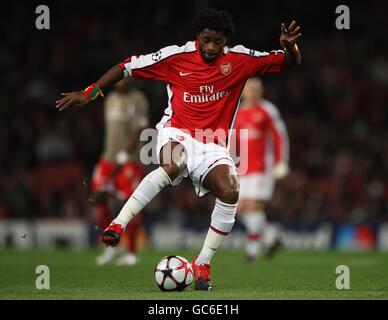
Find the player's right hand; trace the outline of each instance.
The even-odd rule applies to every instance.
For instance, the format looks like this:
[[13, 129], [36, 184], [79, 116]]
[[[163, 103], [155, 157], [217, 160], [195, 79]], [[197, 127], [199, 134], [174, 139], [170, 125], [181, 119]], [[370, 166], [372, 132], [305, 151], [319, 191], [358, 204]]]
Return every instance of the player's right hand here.
[[76, 91], [68, 93], [63, 93], [60, 95], [65, 96], [59, 100], [56, 101], [56, 108], [60, 111], [61, 111], [67, 108], [75, 106], [81, 106], [86, 104], [89, 102], [86, 96], [83, 92], [84, 91]]

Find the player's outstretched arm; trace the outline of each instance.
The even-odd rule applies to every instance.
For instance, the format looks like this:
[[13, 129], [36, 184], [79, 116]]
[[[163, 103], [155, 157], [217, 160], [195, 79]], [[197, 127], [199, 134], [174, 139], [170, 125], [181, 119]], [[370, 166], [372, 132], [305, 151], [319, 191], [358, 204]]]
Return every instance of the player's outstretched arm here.
[[110, 69], [99, 78], [96, 82], [89, 86], [84, 90], [80, 91], [76, 91], [68, 93], [62, 93], [63, 98], [56, 101], [56, 108], [61, 111], [70, 107], [77, 106], [82, 106], [87, 104], [99, 96], [103, 96], [102, 90], [120, 80], [124, 77], [122, 69], [117, 65]]
[[280, 44], [286, 52], [287, 64], [290, 66], [301, 65], [301, 56], [300, 52], [296, 43], [296, 39], [298, 39], [302, 34], [299, 32], [301, 28], [297, 25], [296, 21], [292, 21], [287, 28], [283, 22], [281, 25], [281, 29]]

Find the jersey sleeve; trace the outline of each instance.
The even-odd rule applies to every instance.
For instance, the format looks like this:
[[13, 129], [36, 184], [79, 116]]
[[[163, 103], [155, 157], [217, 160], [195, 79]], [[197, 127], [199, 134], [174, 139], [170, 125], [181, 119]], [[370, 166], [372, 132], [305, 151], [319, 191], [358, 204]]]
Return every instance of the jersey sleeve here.
[[125, 77], [131, 76], [137, 78], [159, 80], [163, 81], [167, 78], [168, 68], [168, 59], [161, 59], [161, 50], [151, 54], [142, 55], [138, 56], [133, 56], [118, 64], [123, 70]]
[[148, 54], [136, 56], [136, 55], [128, 58], [119, 64], [119, 67], [123, 70], [125, 77], [130, 76], [145, 79], [151, 79], [155, 80], [166, 81], [168, 77], [169, 65], [171, 58], [179, 52], [180, 48], [175, 45], [163, 48], [156, 52]]
[[282, 50], [275, 50], [268, 52], [261, 52], [251, 49], [245, 48], [244, 46], [238, 45], [233, 48], [231, 52], [241, 53], [244, 57], [244, 65], [245, 71], [249, 77], [264, 75], [278, 73], [284, 70], [286, 66], [286, 53]]

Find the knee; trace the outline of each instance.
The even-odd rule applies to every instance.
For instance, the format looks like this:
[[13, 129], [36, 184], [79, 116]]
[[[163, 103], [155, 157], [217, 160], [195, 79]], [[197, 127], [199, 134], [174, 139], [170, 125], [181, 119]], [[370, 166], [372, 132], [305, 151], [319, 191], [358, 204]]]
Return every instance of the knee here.
[[161, 166], [165, 171], [169, 177], [172, 182], [181, 172], [182, 170], [182, 167], [175, 163], [170, 163], [172, 164], [162, 164]]
[[172, 181], [186, 168], [187, 159], [187, 155], [183, 145], [175, 142], [170, 142], [165, 146], [161, 149], [160, 154], [161, 167], [163, 168]]
[[231, 179], [233, 180], [229, 182], [231, 183], [221, 183], [218, 188], [219, 192], [218, 198], [225, 203], [234, 204], [238, 202], [239, 194], [239, 185], [237, 179]]

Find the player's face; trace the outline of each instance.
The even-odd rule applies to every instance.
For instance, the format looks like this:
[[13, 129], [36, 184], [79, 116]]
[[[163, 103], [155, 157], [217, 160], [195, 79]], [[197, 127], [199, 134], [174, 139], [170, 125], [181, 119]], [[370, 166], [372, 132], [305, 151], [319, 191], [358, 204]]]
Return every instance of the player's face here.
[[198, 43], [201, 55], [206, 62], [212, 62], [216, 60], [220, 55], [226, 43], [226, 38], [223, 32], [219, 32], [206, 28], [198, 34]]

